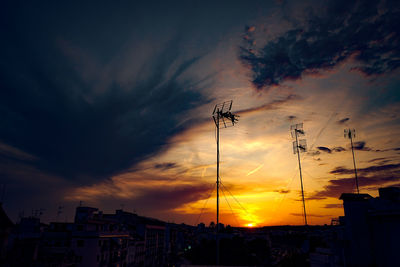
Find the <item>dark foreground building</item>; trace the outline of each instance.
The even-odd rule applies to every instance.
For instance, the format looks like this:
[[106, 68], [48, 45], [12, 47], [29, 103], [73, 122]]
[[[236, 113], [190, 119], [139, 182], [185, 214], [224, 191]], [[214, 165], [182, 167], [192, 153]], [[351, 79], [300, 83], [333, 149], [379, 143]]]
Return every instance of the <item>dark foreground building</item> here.
[[374, 198], [367, 194], [353, 194], [343, 193], [340, 198], [343, 202], [345, 216], [344, 220], [345, 226], [344, 242], [345, 260], [345, 266], [400, 266], [400, 188], [395, 187], [379, 188], [379, 197]]

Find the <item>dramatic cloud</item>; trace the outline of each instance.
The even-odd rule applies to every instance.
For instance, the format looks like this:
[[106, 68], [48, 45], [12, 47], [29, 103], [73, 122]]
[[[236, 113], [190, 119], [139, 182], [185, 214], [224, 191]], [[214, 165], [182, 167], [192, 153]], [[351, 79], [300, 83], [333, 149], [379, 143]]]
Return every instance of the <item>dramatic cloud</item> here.
[[321, 151], [328, 153], [332, 153], [332, 150], [326, 147], [320, 146], [316, 148], [319, 149]]
[[[200, 85], [183, 74], [196, 62], [199, 58], [180, 59], [180, 41], [172, 40], [147, 63], [151, 68], [146, 74], [136, 79], [130, 85], [122, 85], [116, 81], [104, 84], [104, 88], [99, 92], [94, 84], [86, 81], [83, 74], [73, 69], [73, 64], [69, 63], [62, 52], [53, 46], [51, 52], [40, 49], [35, 52], [58, 58], [57, 67], [53, 61], [40, 63], [34, 55], [20, 58], [19, 54], [24, 52], [16, 48], [13, 56], [21, 61], [18, 71], [8, 72], [9, 65], [14, 58], [10, 54], [0, 66], [1, 87], [0, 94], [0, 107], [3, 111], [0, 132], [0, 139], [5, 143], [0, 150], [26, 157], [33, 155], [37, 158], [36, 167], [41, 170], [84, 183], [106, 178], [125, 170], [137, 162], [163, 149], [169, 138], [186, 129], [190, 124], [182, 122], [182, 114], [206, 102], [199, 92]], [[60, 78], [67, 82], [59, 83]]]
[[375, 75], [390, 72], [400, 67], [400, 51], [399, 47], [400, 37], [400, 30], [398, 26], [400, 22], [400, 10], [397, 1], [330, 1], [328, 8], [324, 10], [318, 10], [318, 14], [310, 11], [305, 23], [294, 25], [294, 28], [271, 40], [261, 49], [255, 47], [254, 33], [247, 29], [244, 39], [244, 45], [240, 51], [240, 59], [251, 70], [252, 82], [257, 90], [266, 89], [271, 86], [278, 85], [286, 80], [298, 79], [309, 73], [317, 73], [321, 70], [330, 69], [352, 56], [360, 65], [354, 68], [366, 75]]

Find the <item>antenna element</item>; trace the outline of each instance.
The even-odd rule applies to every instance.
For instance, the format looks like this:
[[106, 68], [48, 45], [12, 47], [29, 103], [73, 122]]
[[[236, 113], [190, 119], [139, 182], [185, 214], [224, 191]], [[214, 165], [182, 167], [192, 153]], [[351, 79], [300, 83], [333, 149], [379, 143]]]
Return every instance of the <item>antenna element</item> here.
[[355, 138], [355, 129], [344, 129], [344, 136], [345, 138], [349, 138], [351, 143], [351, 147], [352, 151], [353, 161], [355, 176], [357, 191], [358, 195], [360, 193], [359, 190], [358, 179], [356, 165], [355, 161], [355, 157], [353, 143], [353, 138]]
[[300, 153], [308, 151], [307, 150], [307, 148], [306, 139], [303, 139], [299, 140], [298, 137], [303, 135], [304, 137], [305, 133], [303, 129], [303, 123], [298, 123], [300, 124], [291, 125], [290, 129], [292, 138], [294, 138], [293, 145], [293, 153], [298, 155], [299, 171], [300, 175], [301, 187], [303, 206], [304, 216], [304, 220], [306, 227], [307, 225], [307, 221], [306, 210], [304, 194], [303, 183], [301, 165], [300, 157]]
[[216, 254], [217, 252], [216, 259], [216, 264], [219, 265], [219, 234], [218, 236], [219, 230], [219, 187], [220, 183], [219, 168], [220, 155], [219, 150], [219, 128], [225, 128], [234, 126], [238, 121], [239, 116], [231, 113], [232, 104], [232, 100], [229, 101], [226, 101], [222, 103], [215, 105], [212, 115], [213, 119], [215, 123], [217, 134], [217, 178], [216, 182], [217, 186], [217, 211], [216, 218], [217, 222], [216, 229]]

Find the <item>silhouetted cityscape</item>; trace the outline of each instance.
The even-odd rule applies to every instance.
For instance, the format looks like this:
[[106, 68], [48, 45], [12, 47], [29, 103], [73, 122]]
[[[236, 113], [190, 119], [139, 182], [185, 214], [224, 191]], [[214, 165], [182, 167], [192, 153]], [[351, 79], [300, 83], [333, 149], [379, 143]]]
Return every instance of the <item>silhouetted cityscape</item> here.
[[189, 267], [193, 266], [342, 267], [400, 267], [400, 104], [400, 0], [353, 1], [345, 0], [192, 0], [106, 1], [2, 0], [0, 10], [0, 201], [0, 267]]
[[[2, 207], [0, 210], [1, 266], [83, 266], [118, 266], [122, 267], [135, 266], [149, 267], [164, 266], [211, 266], [216, 264], [216, 226], [213, 221], [207, 227], [203, 222], [195, 226], [183, 224], [168, 223], [157, 219], [145, 217], [120, 209], [111, 214], [106, 214], [94, 207], [78, 206], [76, 210], [74, 222], [52, 222], [45, 224], [36, 216], [23, 217], [15, 224], [10, 220]], [[400, 259], [398, 255], [398, 242], [400, 238], [400, 188], [396, 187], [379, 188], [379, 197], [374, 198], [367, 194], [343, 193], [340, 198], [343, 202], [345, 216], [332, 219], [331, 225], [315, 226], [281, 226], [250, 228], [233, 227], [221, 224], [219, 228], [220, 248], [220, 265], [229, 266], [309, 266], [313, 267], [350, 266], [400, 266]]]

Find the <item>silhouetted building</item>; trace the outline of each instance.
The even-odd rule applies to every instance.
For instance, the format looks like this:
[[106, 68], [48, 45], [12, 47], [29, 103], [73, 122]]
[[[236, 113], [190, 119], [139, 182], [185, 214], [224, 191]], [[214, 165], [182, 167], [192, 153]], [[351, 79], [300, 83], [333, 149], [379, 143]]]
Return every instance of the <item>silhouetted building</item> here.
[[128, 266], [128, 246], [130, 243], [131, 238], [128, 231], [122, 227], [120, 223], [112, 218], [106, 217], [95, 208], [87, 207], [79, 207], [76, 209], [75, 224], [75, 229], [73, 229], [71, 243], [71, 248], [74, 254], [78, 256], [80, 259], [78, 266]]
[[45, 266], [56, 266], [58, 267], [75, 266], [79, 265], [82, 260], [80, 256], [76, 255], [71, 246], [75, 225], [72, 223], [62, 223], [57, 222], [53, 223], [50, 223], [49, 227], [43, 232], [42, 237], [42, 243], [40, 255], [40, 262]]
[[28, 217], [21, 218], [20, 222], [15, 226], [10, 236], [9, 241], [10, 241], [8, 255], [8, 260], [13, 262], [14, 266], [31, 266], [39, 260], [39, 253], [41, 242], [42, 233], [46, 225], [40, 223], [40, 219], [32, 216]]
[[14, 225], [3, 209], [2, 203], [0, 203], [0, 264], [5, 261], [7, 249], [8, 241], [9, 236]]
[[367, 194], [355, 194], [343, 193], [340, 198], [343, 202], [345, 217], [345, 242], [344, 246], [345, 252], [345, 266], [400, 266], [399, 244], [400, 236], [400, 188], [395, 187], [379, 188], [379, 197], [374, 198]]

